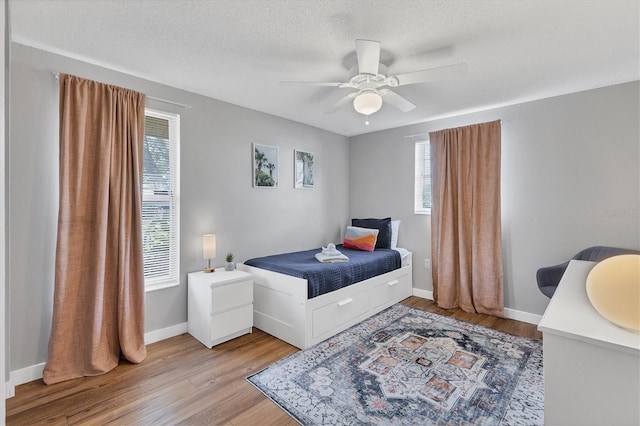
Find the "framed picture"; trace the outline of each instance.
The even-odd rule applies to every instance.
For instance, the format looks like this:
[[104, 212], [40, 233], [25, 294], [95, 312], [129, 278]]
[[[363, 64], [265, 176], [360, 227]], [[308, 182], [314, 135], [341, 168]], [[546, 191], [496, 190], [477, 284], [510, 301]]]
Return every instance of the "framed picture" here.
[[258, 144], [253, 143], [252, 146], [252, 158], [253, 162], [252, 166], [253, 170], [253, 186], [263, 188], [278, 188], [278, 148], [266, 145]]
[[315, 180], [315, 165], [314, 154], [309, 152], [294, 150], [294, 188], [307, 189], [313, 189]]

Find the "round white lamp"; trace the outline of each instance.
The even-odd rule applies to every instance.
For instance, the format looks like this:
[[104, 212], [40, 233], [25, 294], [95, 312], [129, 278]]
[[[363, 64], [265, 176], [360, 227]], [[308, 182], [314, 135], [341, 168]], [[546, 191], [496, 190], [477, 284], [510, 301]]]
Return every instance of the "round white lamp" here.
[[365, 115], [369, 115], [379, 111], [382, 105], [382, 97], [376, 92], [369, 90], [364, 91], [354, 98], [353, 104], [355, 111], [361, 114]]

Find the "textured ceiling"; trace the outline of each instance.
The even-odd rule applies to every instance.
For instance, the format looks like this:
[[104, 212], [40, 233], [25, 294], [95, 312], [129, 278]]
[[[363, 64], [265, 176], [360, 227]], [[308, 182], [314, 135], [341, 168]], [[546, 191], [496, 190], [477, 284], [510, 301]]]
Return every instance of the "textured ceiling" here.
[[[349, 136], [476, 110], [568, 93], [640, 79], [640, 1], [555, 0], [517, 1], [427, 1], [393, 0], [383, 1], [239, 0], [227, 1], [167, 0], [9, 0], [12, 40], [193, 92]], [[279, 81], [347, 81], [354, 56], [356, 38], [381, 41], [382, 60], [394, 74], [460, 62], [468, 63], [468, 73], [461, 78], [400, 87], [395, 90], [418, 106], [405, 114], [387, 105], [371, 117], [369, 127], [349, 104], [331, 115], [324, 112], [349, 91], [345, 88], [282, 86]]]

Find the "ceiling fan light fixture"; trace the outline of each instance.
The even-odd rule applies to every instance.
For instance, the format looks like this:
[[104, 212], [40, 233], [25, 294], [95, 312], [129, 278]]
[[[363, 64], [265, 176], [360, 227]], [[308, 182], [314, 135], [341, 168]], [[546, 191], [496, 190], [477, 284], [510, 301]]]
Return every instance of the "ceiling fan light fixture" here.
[[364, 91], [354, 98], [353, 104], [355, 111], [361, 114], [366, 115], [370, 115], [380, 110], [382, 103], [382, 97], [374, 91]]

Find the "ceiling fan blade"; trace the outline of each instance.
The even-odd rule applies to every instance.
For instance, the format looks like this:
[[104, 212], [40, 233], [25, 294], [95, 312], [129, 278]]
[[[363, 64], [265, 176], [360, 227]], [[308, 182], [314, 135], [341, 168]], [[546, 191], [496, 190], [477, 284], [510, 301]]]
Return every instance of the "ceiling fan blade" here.
[[358, 92], [351, 92], [339, 100], [333, 105], [325, 111], [325, 114], [330, 114], [334, 113], [345, 105], [349, 103], [357, 96]]
[[398, 81], [398, 86], [427, 82], [429, 81], [442, 80], [464, 76], [467, 71], [467, 63], [460, 63], [439, 67], [433, 68], [412, 72], [396, 75], [395, 77]]
[[359, 73], [362, 74], [366, 74], [377, 75], [380, 61], [380, 43], [375, 41], [367, 40], [356, 40], [356, 50]]
[[339, 82], [308, 82], [288, 81], [283, 81], [285, 82], [280, 82], [281, 85], [296, 86], [305, 86], [303, 85], [312, 86], [321, 86], [334, 87], [338, 87], [345, 83]]
[[405, 98], [390, 90], [386, 89], [385, 91], [381, 90], [380, 93], [384, 101], [395, 107], [403, 112], [407, 112], [412, 110], [417, 106]]

